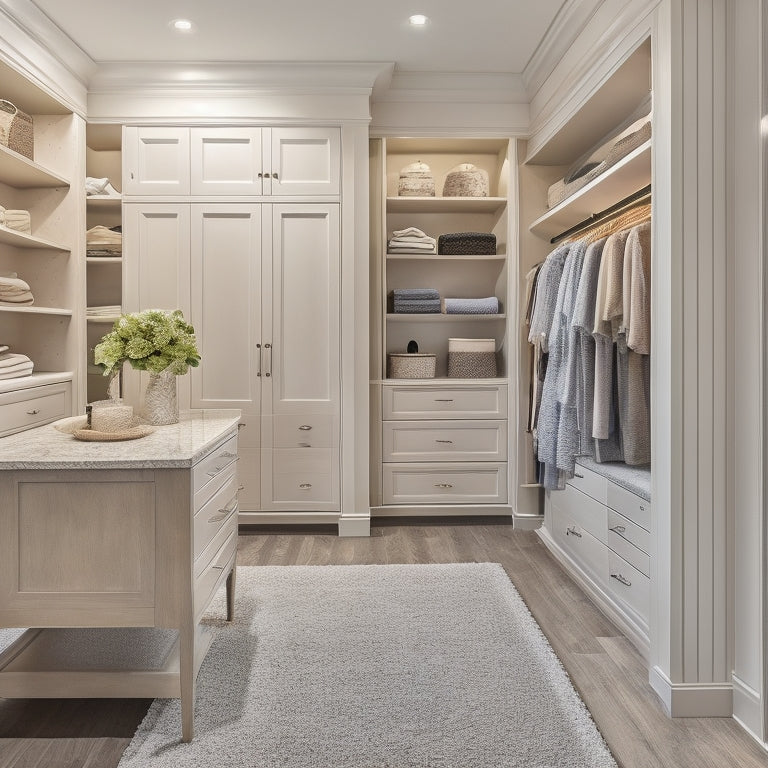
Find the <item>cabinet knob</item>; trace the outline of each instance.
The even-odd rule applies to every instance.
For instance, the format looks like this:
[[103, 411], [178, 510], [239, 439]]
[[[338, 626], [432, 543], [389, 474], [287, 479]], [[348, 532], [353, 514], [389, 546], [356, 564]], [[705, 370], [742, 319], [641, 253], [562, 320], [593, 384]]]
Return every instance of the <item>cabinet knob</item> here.
[[276, 180], [278, 179], [278, 175], [276, 172], [272, 174], [272, 177]]
[[246, 424], [244, 423], [238, 423], [237, 428], [238, 426], [238, 431], [246, 426]]
[[312, 485], [311, 483], [303, 483], [299, 485], [300, 490], [301, 489], [309, 489], [313, 486]]
[[584, 477], [583, 475], [578, 473], [574, 473], [574, 477], [579, 479], [583, 479]]
[[40, 413], [40, 410], [38, 409], [33, 409], [26, 412], [29, 415], [36, 415]]
[[308, 425], [304, 424], [306, 425], [300, 425], [298, 429], [302, 431], [308, 431], [312, 429], [312, 425]]
[[310, 448], [311, 446], [311, 444], [307, 442], [300, 442], [298, 445], [303, 448]]
[[264, 177], [264, 174], [261, 172], [258, 173], [258, 178], [260, 178], [260, 179]]

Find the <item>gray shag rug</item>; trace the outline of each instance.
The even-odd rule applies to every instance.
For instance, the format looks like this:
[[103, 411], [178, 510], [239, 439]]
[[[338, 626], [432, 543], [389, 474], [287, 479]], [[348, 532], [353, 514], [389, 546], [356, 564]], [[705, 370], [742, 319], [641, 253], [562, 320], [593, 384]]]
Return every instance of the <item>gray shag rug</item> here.
[[119, 764], [119, 768], [365, 768], [617, 768], [603, 739], [549, 644], [500, 565], [487, 563], [436, 565], [239, 567], [235, 623], [224, 623], [224, 594], [219, 592], [208, 618], [218, 632], [198, 677], [194, 742], [181, 744], [179, 700], [155, 700]]

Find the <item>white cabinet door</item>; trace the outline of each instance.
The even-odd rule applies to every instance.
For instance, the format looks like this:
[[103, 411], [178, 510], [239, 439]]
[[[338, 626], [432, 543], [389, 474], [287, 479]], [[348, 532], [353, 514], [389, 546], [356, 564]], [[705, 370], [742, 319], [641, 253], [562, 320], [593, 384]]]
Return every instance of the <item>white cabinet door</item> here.
[[340, 190], [340, 132], [338, 128], [283, 127], [264, 130], [271, 135], [270, 142], [264, 142], [265, 151], [264, 166], [267, 176], [265, 182], [265, 194], [280, 195], [338, 195]]
[[[336, 204], [284, 204], [271, 206], [271, 262], [264, 261], [264, 280], [271, 292], [265, 291], [264, 337], [266, 346], [263, 383], [262, 454], [262, 509], [339, 510], [339, 464], [337, 435], [340, 391], [339, 350], [339, 258], [339, 210]], [[307, 439], [308, 445], [287, 451], [276, 447], [280, 442], [280, 417], [284, 415], [305, 415], [309, 426], [317, 416], [331, 417], [332, 448], [319, 447]], [[272, 306], [266, 306], [267, 294]]]
[[192, 302], [191, 321], [195, 328], [201, 359], [200, 366], [192, 371], [192, 408], [235, 408], [258, 414], [260, 401], [261, 285], [260, 269], [262, 244], [261, 206], [249, 204], [192, 204], [191, 247], [191, 290]]
[[[189, 234], [190, 208], [188, 204], [126, 203], [123, 207], [123, 254], [124, 258], [123, 281], [123, 308], [125, 312], [134, 312], [146, 309], [182, 310], [186, 318], [190, 318], [190, 278], [189, 263], [190, 243]], [[139, 406], [148, 377], [123, 365], [123, 397], [135, 407]], [[181, 407], [188, 407], [188, 383], [182, 376], [178, 383]]]
[[210, 127], [210, 128], [191, 128], [191, 195], [262, 195], [262, 129], [249, 127]]
[[190, 129], [183, 127], [143, 127], [130, 126], [125, 128], [124, 145], [123, 195], [183, 195], [190, 193]]

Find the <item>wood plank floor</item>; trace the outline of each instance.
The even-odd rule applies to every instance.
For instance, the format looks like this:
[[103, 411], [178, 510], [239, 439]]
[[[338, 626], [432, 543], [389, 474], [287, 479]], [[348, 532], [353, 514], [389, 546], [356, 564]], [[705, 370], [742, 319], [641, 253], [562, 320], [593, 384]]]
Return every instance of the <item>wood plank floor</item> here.
[[[593, 716], [621, 768], [768, 768], [768, 754], [730, 719], [667, 719], [649, 685], [644, 662], [632, 646], [573, 583], [532, 532], [512, 531], [512, 526], [464, 521], [384, 521], [373, 526], [371, 538], [338, 538], [335, 534], [291, 533], [244, 533], [239, 537], [239, 565], [310, 565], [469, 562], [501, 562], [542, 628]], [[79, 701], [0, 700], [0, 768], [114, 768], [149, 704], [147, 700]]]

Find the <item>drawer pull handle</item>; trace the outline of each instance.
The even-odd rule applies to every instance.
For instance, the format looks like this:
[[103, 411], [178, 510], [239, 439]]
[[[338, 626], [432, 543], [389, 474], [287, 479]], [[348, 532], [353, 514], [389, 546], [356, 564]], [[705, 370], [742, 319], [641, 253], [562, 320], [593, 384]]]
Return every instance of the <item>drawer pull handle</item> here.
[[451, 399], [435, 399], [435, 402], [453, 402], [453, 401], [452, 397]]
[[440, 439], [436, 439], [437, 444], [438, 443], [453, 444], [453, 441], [451, 440]]
[[573, 527], [568, 527], [566, 531], [566, 535], [573, 535], [579, 538], [582, 538], [582, 534]]
[[225, 567], [226, 566], [221, 566], [215, 565], [211, 567], [214, 569], [223, 571]]
[[35, 409], [25, 412], [29, 415], [36, 415], [40, 413], [40, 410], [38, 409]]
[[622, 584], [629, 587], [633, 584], [621, 574], [617, 574], [611, 573], [610, 576], [618, 581]]
[[[256, 349], [258, 350], [257, 354], [258, 360], [257, 377], [262, 377], [261, 362], [261, 350], [262, 346], [261, 343], [256, 343]], [[261, 178], [263, 174], [259, 173], [259, 178]]]
[[237, 510], [237, 498], [235, 495], [224, 508], [219, 509], [217, 514], [209, 518], [207, 522], [212, 523], [219, 522], [227, 517]]
[[304, 448], [310, 448], [311, 446], [311, 444], [306, 442], [302, 442], [298, 444], [298, 446]]
[[[225, 468], [230, 465], [226, 464], [221, 467], [216, 466], [213, 471], [207, 472], [208, 476], [214, 477], [218, 474]], [[234, 460], [235, 462], [239, 461], [239, 457], [236, 457], [236, 453]]]
[[299, 485], [300, 490], [301, 489], [309, 489], [313, 486], [312, 485], [311, 483], [303, 483]]
[[267, 360], [267, 369], [264, 375], [267, 377], [271, 377], [272, 367], [272, 343], [265, 343], [264, 348], [268, 355]]
[[442, 483], [438, 484], [435, 484], [435, 487], [444, 489], [448, 489], [453, 488], [453, 485], [448, 483]]
[[641, 511], [645, 511], [645, 507], [642, 505], [640, 505], [639, 508]]
[[613, 527], [609, 527], [609, 530], [619, 533], [624, 533], [626, 531], [626, 527], [622, 525], [617, 525]]
[[239, 491], [237, 492], [244, 490], [245, 486], [243, 485], [239, 485], [237, 490]]
[[246, 426], [246, 424], [244, 423], [238, 423], [237, 428], [238, 426], [238, 431]]
[[223, 458], [224, 458], [231, 459], [229, 458], [234, 458], [238, 455], [236, 453], [226, 452], [223, 453], [219, 455]]
[[574, 477], [579, 479], [583, 479], [584, 477], [583, 475], [578, 473], [574, 473]]
[[308, 431], [312, 429], [312, 426], [310, 425], [306, 425], [306, 424], [298, 427], [299, 430], [304, 431]]

